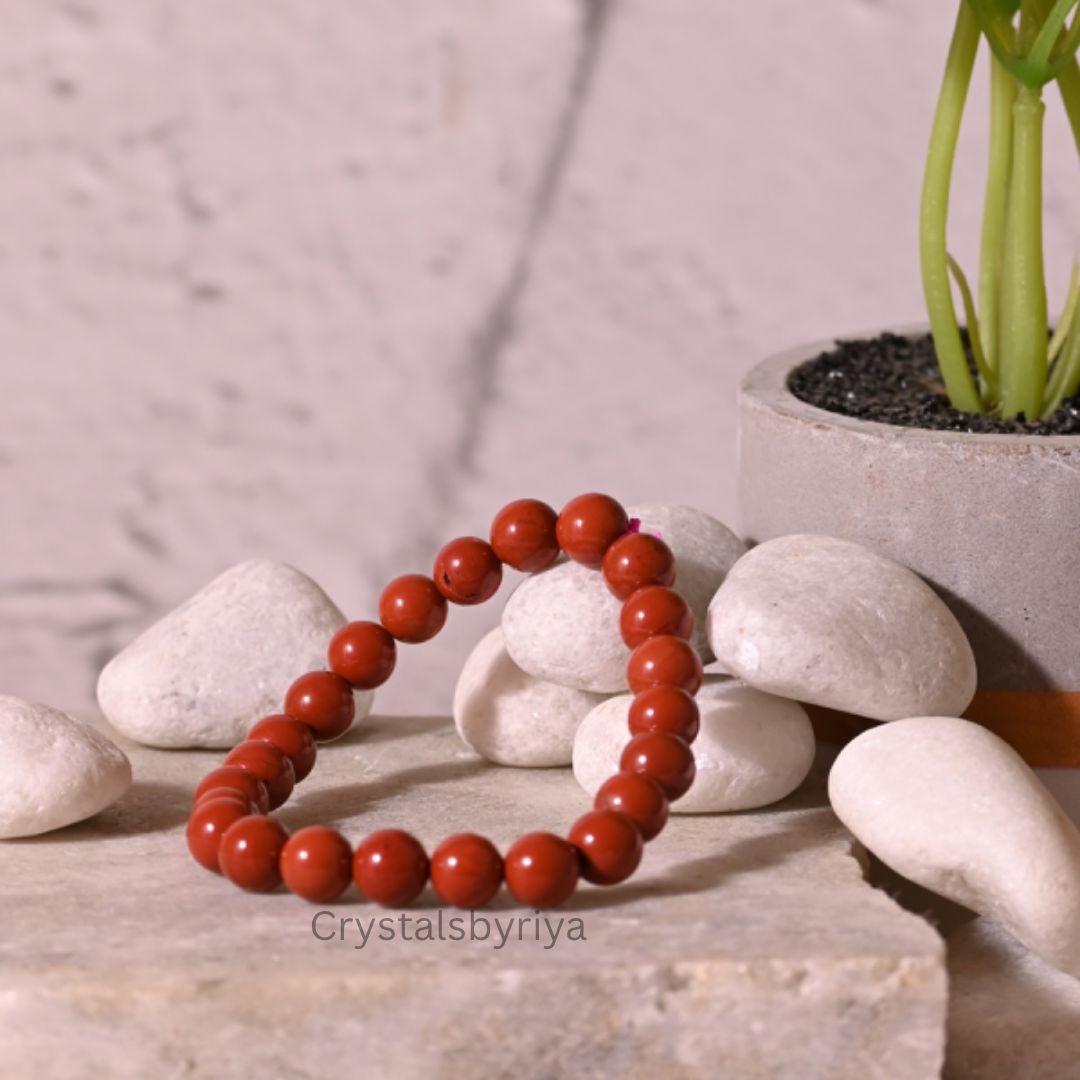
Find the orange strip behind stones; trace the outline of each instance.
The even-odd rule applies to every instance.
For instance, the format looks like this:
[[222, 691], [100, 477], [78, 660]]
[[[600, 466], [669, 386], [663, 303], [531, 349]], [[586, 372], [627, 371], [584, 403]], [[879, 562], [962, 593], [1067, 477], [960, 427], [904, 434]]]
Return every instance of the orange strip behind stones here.
[[[1080, 692], [983, 690], [978, 692], [964, 716], [985, 726], [1007, 742], [1033, 767], [1080, 768]], [[845, 713], [812, 705], [805, 705], [818, 740], [842, 746], [864, 731], [876, 726], [876, 722]]]

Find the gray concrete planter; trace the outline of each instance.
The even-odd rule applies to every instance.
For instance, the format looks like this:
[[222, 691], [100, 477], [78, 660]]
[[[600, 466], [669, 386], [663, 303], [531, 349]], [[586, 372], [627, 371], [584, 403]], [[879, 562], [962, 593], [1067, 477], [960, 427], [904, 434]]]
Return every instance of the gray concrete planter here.
[[755, 367], [743, 382], [739, 407], [738, 497], [741, 533], [754, 542], [793, 532], [819, 532], [852, 539], [882, 551], [918, 572], [941, 592], [970, 636], [979, 664], [980, 691], [970, 715], [1006, 736], [1032, 764], [1080, 767], [1080, 438], [972, 435], [904, 428], [847, 418], [800, 402], [786, 389], [791, 370], [831, 346], [828, 342], [789, 351]]

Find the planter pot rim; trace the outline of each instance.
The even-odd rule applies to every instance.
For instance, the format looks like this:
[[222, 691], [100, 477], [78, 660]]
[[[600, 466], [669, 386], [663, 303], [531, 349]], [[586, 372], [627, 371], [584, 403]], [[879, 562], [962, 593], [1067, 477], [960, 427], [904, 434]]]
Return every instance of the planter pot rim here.
[[[885, 330], [861, 334], [843, 335], [787, 349], [757, 364], [743, 379], [740, 386], [740, 396], [794, 419], [819, 425], [824, 424], [881, 439], [919, 443], [978, 446], [988, 448], [998, 447], [1013, 451], [1019, 446], [1073, 452], [1080, 450], [1080, 435], [1042, 435], [1022, 433], [992, 434], [946, 431], [897, 425], [851, 417], [812, 405], [796, 397], [788, 388], [787, 379], [793, 368], [835, 348], [838, 341], [855, 341], [873, 337]], [[889, 331], [905, 337], [916, 337], [930, 332], [927, 324], [913, 324]]]

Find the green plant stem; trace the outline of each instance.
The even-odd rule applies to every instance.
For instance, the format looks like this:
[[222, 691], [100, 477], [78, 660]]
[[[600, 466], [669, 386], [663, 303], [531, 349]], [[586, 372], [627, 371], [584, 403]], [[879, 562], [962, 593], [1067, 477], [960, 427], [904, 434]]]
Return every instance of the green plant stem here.
[[1056, 78], [1064, 64], [1073, 59], [1078, 46], [1080, 46], [1080, 18], [1074, 15], [1073, 21], [1061, 39], [1060, 43], [1054, 51], [1051, 58], [1053, 73]]
[[1041, 23], [1036, 36], [1025, 58], [1033, 70], [1048, 71], [1051, 52], [1063, 30], [1070, 11], [1076, 6], [1077, 0], [1056, 0], [1048, 15], [1037, 15]]
[[1080, 69], [1075, 58], [1070, 58], [1069, 62], [1063, 67], [1057, 78], [1058, 87], [1070, 125], [1078, 152], [1080, 152]]
[[1048, 320], [1042, 242], [1042, 133], [1044, 106], [1037, 91], [1023, 85], [1018, 89], [1014, 110], [1013, 159], [1007, 210], [1002, 278], [1000, 355], [997, 370], [1001, 386], [1002, 413], [1007, 419], [1022, 414], [1030, 420], [1042, 415], [1048, 363]]
[[986, 389], [986, 395], [992, 400], [997, 398], [998, 392], [995, 374], [987, 363], [980, 334], [980, 329], [970, 288], [962, 269], [953, 257], [948, 255], [947, 262], [961, 296], [965, 314], [971, 352], [982, 383]]
[[1016, 56], [1012, 48], [1011, 35], [1008, 41], [1004, 35], [1005, 23], [998, 5], [991, 0], [966, 0], [979, 27], [986, 38], [994, 56], [1013, 76], [1017, 81], [1027, 85], [1040, 85], [1038, 81], [1034, 81], [1032, 73], [1022, 57]]
[[947, 219], [953, 165], [962, 117], [980, 37], [979, 26], [966, 0], [961, 0], [942, 85], [935, 113], [923, 183], [920, 218], [920, 259], [924, 292], [937, 358], [949, 398], [954, 408], [967, 412], [982, 412], [984, 407], [969, 369], [952, 298], [947, 252]]
[[1051, 368], [1051, 379], [1055, 373], [1054, 364], [1064, 344], [1076, 314], [1077, 306], [1080, 301], [1080, 264], [1074, 261], [1062, 314], [1052, 336], [1048, 349], [1048, 357]]
[[1066, 400], [1075, 395], [1080, 388], [1080, 320], [1074, 320], [1067, 335], [1061, 356], [1057, 363], [1048, 389], [1046, 404], [1041, 418], [1048, 421]]
[[[1080, 41], [1080, 20], [1074, 19], [1066, 30], [1065, 22], [1078, 0], [1023, 0], [1018, 4], [1002, 4], [994, 0], [966, 0], [995, 57], [1019, 83], [1037, 89], [1059, 76], [1062, 67], [1074, 53]], [[1023, 16], [1025, 10], [1037, 12], [1037, 18], [1028, 17], [1030, 31], [1025, 34], [1022, 46], [1017, 50], [1010, 31], [1011, 16], [1019, 5]]]
[[1007, 202], [1012, 155], [1012, 122], [1016, 88], [1014, 79], [995, 57], [991, 55], [991, 114], [989, 162], [985, 192], [980, 249], [979, 288], [979, 305], [981, 334], [987, 366], [996, 371], [999, 352], [1000, 321], [999, 312], [1000, 282]]
[[[1055, 75], [1059, 90], [1072, 131], [1077, 149], [1080, 153], [1080, 68], [1074, 55], [1069, 55], [1069, 50], [1067, 46], [1057, 61]], [[1052, 6], [1052, 0], [1032, 0], [1034, 10], [1037, 17], [1041, 19], [1048, 17]], [[1074, 26], [1070, 29], [1066, 44], [1071, 44], [1080, 30], [1080, 18], [1074, 20]]]

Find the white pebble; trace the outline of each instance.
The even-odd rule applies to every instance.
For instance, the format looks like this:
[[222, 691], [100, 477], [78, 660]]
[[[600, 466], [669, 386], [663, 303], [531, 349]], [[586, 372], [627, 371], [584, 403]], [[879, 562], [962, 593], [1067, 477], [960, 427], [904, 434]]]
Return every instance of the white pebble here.
[[976, 687], [976, 666], [971, 647], [957, 620], [933, 590], [909, 569], [861, 545], [827, 536], [791, 535], [768, 541], [748, 552], [731, 570], [709, 606], [708, 631], [711, 647], [724, 669], [753, 686], [781, 696], [874, 719], [891, 720], [917, 715], [960, 715], [970, 703]]
[[[518, 665], [538, 678], [587, 691], [612, 693], [627, 689], [625, 670], [630, 654], [619, 633], [621, 602], [610, 593], [600, 572], [566, 560], [523, 581], [508, 600], [501, 619], [507, 648]], [[676, 557], [676, 588], [687, 602], [695, 616], [694, 642], [706, 664], [712, 659], [704, 627], [708, 604], [731, 566], [745, 552], [745, 546], [725, 525], [703, 512], [686, 506], [647, 505], [627, 507], [629, 516], [640, 519], [642, 531], [661, 535]]]
[[79, 822], [110, 806], [127, 791], [131, 783], [131, 765], [121, 750], [102, 733], [56, 709], [9, 696], [0, 696], [0, 838], [33, 836]]
[[948, 717], [919, 717], [881, 726], [862, 734], [841, 751], [829, 775], [829, 795], [835, 813], [860, 842], [897, 873], [994, 921], [1057, 968], [1080, 978], [1080, 833], [1025, 763], [1002, 739], [975, 723]]
[[[708, 676], [697, 696], [701, 720], [700, 732], [692, 745], [697, 773], [690, 791], [670, 806], [673, 813], [718, 812], [750, 809], [775, 803], [795, 790], [807, 776], [815, 756], [815, 739], [807, 714], [798, 704], [754, 690], [737, 681]], [[597, 706], [582, 722], [574, 744], [573, 772], [580, 785], [592, 796], [619, 768], [619, 759], [630, 737], [627, 722], [632, 695], [614, 697]]]
[[480, 641], [465, 663], [455, 690], [453, 711], [456, 727], [464, 742], [486, 759], [501, 765], [528, 767], [564, 766], [570, 764], [575, 733], [584, 716], [602, 700], [602, 696], [561, 686], [535, 678], [520, 669], [507, 654], [500, 628], [495, 628]]
[[[142, 634], [109, 662], [100, 675], [97, 690], [98, 703], [110, 722], [128, 737], [150, 746], [224, 748], [240, 743], [251, 725], [261, 717], [281, 711], [285, 691], [298, 676], [312, 669], [325, 669], [327, 648], [333, 634], [345, 624], [344, 616], [313, 580], [287, 564], [255, 559], [232, 567]], [[354, 693], [357, 721], [369, 714], [374, 695], [368, 690]]]

